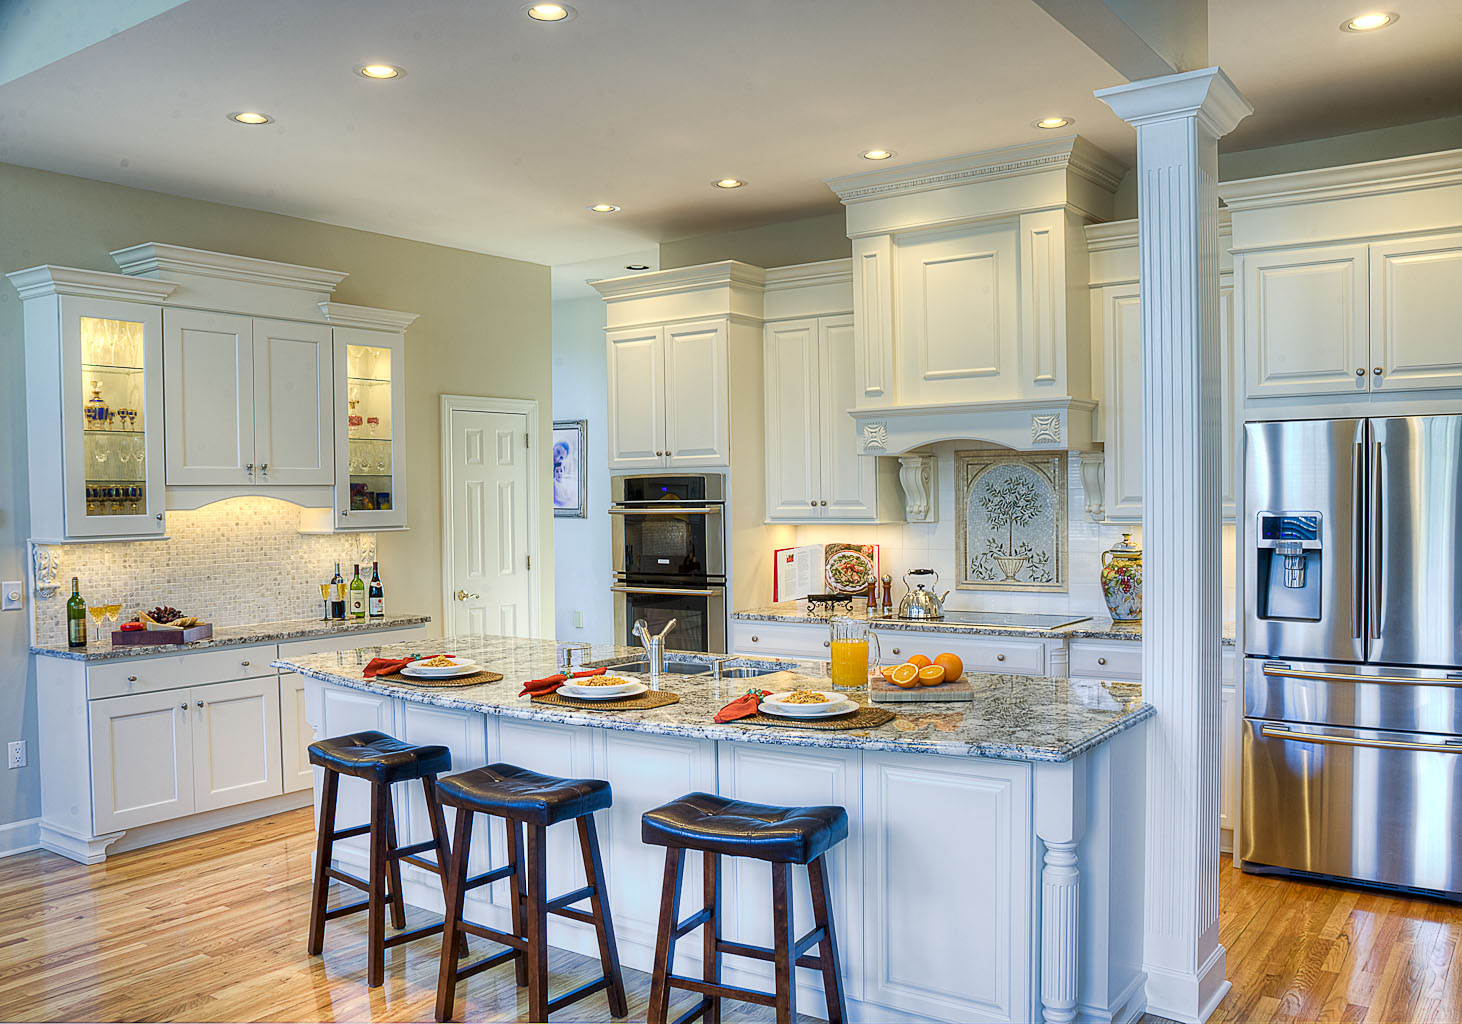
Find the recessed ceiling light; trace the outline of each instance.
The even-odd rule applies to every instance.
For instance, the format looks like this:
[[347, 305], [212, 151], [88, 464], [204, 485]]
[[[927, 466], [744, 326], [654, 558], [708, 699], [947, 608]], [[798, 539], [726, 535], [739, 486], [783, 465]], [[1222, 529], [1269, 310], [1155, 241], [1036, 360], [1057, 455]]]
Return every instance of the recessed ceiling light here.
[[560, 22], [568, 20], [574, 16], [575, 10], [571, 6], [555, 3], [533, 3], [524, 7], [524, 11], [530, 19], [542, 22]]
[[1371, 12], [1353, 17], [1340, 25], [1341, 30], [1356, 33], [1372, 31], [1388, 27], [1399, 20], [1399, 15], [1393, 12]]
[[227, 116], [229, 120], [241, 124], [253, 126], [272, 123], [274, 119], [269, 115], [259, 112], [247, 111], [229, 113]]
[[620, 211], [621, 207], [617, 205], [602, 203], [589, 205], [588, 209], [592, 212], [599, 213], [611, 213]]
[[1032, 126], [1037, 128], [1049, 130], [1061, 128], [1074, 124], [1074, 119], [1060, 116], [1050, 116], [1031, 122]]
[[747, 184], [745, 180], [736, 178], [727, 177], [718, 180], [712, 183], [714, 187], [725, 189], [733, 189], [742, 187]]
[[385, 80], [402, 77], [405, 73], [404, 69], [394, 65], [382, 63], [370, 63], [355, 67], [356, 73], [368, 79]]
[[892, 158], [896, 154], [892, 151], [884, 149], [870, 149], [862, 152], [860, 156], [864, 159], [875, 161], [880, 161]]
[[625, 270], [636, 271], [646, 271], [650, 269], [649, 265], [645, 264], [630, 264], [625, 266]]

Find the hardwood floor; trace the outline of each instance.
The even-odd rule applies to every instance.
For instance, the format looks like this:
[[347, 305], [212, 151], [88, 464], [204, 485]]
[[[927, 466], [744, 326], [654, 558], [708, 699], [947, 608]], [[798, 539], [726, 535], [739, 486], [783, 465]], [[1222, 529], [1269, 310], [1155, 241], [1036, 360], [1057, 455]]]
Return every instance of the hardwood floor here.
[[[90, 868], [37, 852], [0, 860], [0, 1021], [197, 1021], [430, 1020], [438, 965], [435, 938], [388, 950], [386, 986], [366, 989], [363, 914], [331, 922], [323, 959], [305, 956], [313, 834], [307, 808], [114, 858]], [[1234, 988], [1213, 1019], [1218, 1024], [1254, 1021], [1349, 1021], [1458, 1022], [1462, 1015], [1462, 907], [1243, 874], [1226, 865], [1222, 874], [1220, 931]], [[478, 975], [459, 987], [458, 1020], [520, 1021], [527, 1008], [509, 968]], [[597, 962], [562, 952], [553, 959], [555, 992], [597, 975]], [[644, 1020], [649, 976], [625, 970], [632, 1020]], [[562, 1013], [562, 1019], [609, 1022], [607, 1001], [602, 993]], [[726, 1021], [767, 1021], [770, 1011], [732, 1002]], [[671, 1008], [672, 1017], [694, 1000], [682, 993]]]

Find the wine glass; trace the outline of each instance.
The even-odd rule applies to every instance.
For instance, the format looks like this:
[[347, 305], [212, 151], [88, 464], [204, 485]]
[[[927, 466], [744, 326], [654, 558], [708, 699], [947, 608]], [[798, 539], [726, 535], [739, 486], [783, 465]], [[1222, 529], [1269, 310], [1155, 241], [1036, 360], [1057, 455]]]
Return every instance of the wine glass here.
[[331, 601], [333, 586], [332, 582], [327, 582], [319, 584], [321, 596], [324, 606], [324, 610], [323, 619], [327, 621], [331, 619]]
[[109, 624], [115, 626], [120, 614], [122, 606], [121, 602], [112, 602], [104, 605], [104, 611]]
[[104, 605], [96, 604], [86, 607], [93, 623], [93, 632], [92, 639], [100, 641], [100, 627], [106, 613]]
[[133, 452], [135, 461], [139, 468], [143, 464], [145, 457], [145, 440], [143, 436], [139, 435], [132, 438]]

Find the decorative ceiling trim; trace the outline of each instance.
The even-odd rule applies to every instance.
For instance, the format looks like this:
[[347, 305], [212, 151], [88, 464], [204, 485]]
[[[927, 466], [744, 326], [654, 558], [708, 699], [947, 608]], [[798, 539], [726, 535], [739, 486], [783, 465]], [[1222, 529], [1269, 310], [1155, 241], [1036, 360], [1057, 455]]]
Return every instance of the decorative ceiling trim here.
[[403, 333], [421, 314], [386, 309], [323, 301], [317, 304], [325, 319], [333, 324], [371, 329], [382, 329]]
[[1381, 195], [1462, 183], [1462, 148], [1377, 161], [1223, 182], [1218, 183], [1219, 194], [1230, 210], [1243, 211], [1282, 205]]
[[733, 260], [728, 260], [697, 266], [652, 272], [643, 272], [628, 276], [590, 281], [590, 285], [608, 301], [615, 301], [710, 288], [737, 285], [761, 288], [765, 281], [766, 271], [759, 267]]
[[137, 278], [121, 274], [50, 265], [43, 265], [6, 274], [23, 300], [53, 294], [159, 303], [179, 287], [174, 283]]
[[196, 249], [163, 243], [146, 242], [111, 252], [112, 257], [128, 276], [150, 277], [166, 273], [183, 274], [329, 294], [348, 274], [343, 272]]

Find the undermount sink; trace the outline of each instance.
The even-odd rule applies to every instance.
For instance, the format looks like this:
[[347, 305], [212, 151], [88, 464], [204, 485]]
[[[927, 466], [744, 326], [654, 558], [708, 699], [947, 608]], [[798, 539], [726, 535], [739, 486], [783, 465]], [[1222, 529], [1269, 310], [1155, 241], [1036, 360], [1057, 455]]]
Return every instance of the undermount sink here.
[[[666, 660], [663, 667], [664, 674], [677, 675], [688, 675], [709, 674], [711, 669], [709, 664], [673, 661]], [[614, 671], [636, 674], [648, 675], [650, 671], [649, 661], [640, 661], [615, 664], [611, 666]]]

